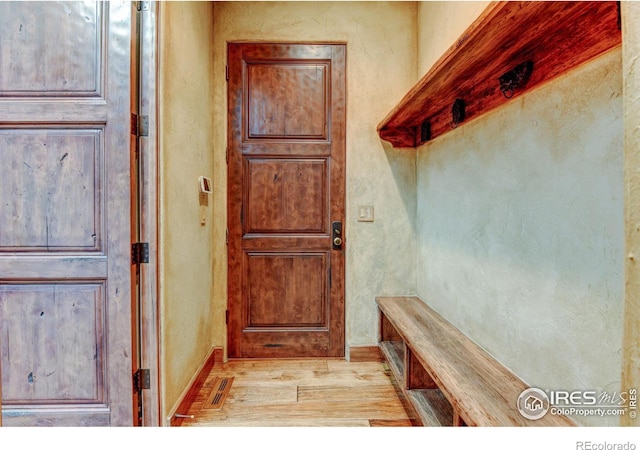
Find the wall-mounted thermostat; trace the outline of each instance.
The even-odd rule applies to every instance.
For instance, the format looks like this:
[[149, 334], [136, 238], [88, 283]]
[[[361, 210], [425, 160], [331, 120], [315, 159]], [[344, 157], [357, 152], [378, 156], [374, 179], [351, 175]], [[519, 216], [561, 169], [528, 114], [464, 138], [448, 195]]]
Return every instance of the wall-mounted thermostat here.
[[199, 179], [200, 192], [202, 193], [209, 194], [212, 192], [212, 186], [211, 179], [207, 177], [203, 176], [200, 176]]

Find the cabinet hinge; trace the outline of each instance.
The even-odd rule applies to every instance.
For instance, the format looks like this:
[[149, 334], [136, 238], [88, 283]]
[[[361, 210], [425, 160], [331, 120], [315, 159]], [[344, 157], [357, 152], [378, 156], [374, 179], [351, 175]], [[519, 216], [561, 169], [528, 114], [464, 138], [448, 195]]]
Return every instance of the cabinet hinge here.
[[225, 242], [227, 246], [229, 242], [229, 231], [230, 230], [226, 229], [226, 233]]
[[225, 312], [225, 324], [228, 325], [229, 323], [229, 312], [227, 309]]
[[227, 165], [229, 162], [229, 149], [227, 146], [226, 150], [226, 154], [225, 157]]
[[132, 264], [137, 265], [143, 263], [149, 263], [149, 243], [132, 243]]
[[225, 67], [225, 80], [228, 81], [229, 79], [229, 68], [227, 64]]
[[138, 391], [151, 389], [151, 384], [150, 369], [138, 369], [133, 375], [133, 383], [134, 391]]

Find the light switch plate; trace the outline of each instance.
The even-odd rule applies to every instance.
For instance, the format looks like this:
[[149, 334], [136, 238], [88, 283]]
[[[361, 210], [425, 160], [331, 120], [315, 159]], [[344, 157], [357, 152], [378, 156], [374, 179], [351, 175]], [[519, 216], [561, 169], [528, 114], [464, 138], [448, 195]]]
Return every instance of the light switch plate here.
[[359, 205], [358, 220], [360, 222], [373, 222], [374, 220], [374, 206], [372, 205], [361, 205], [360, 207]]

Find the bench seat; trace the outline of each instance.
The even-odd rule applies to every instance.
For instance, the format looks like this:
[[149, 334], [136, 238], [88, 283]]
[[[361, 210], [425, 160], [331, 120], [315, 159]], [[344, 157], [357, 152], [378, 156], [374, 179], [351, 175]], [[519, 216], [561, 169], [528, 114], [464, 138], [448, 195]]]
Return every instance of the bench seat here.
[[521, 415], [517, 407], [517, 399], [528, 385], [417, 297], [377, 297], [376, 301], [380, 312], [379, 346], [398, 384], [422, 425], [435, 426], [576, 426], [568, 417], [548, 413], [539, 420], [530, 420]]

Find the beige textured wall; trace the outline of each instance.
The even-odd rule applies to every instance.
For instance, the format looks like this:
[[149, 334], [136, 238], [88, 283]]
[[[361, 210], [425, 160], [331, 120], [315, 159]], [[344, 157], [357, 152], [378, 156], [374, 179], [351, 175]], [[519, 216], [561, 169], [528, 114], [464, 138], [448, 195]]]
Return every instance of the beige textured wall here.
[[[621, 50], [615, 50], [418, 149], [417, 167], [417, 292], [422, 298], [531, 385], [549, 389], [620, 391], [624, 284], [623, 147]], [[421, 6], [419, 29], [429, 28], [429, 34], [447, 33], [441, 27], [460, 5], [436, 7], [438, 14], [430, 14], [430, 5]], [[585, 425], [617, 425], [617, 418], [575, 418]], [[434, 59], [427, 54], [420, 67]]]
[[[376, 132], [376, 125], [416, 81], [416, 31], [417, 4], [408, 2], [215, 2], [215, 15], [215, 143], [214, 147], [215, 169], [216, 260], [215, 267], [215, 308], [218, 324], [222, 325], [223, 312], [226, 307], [226, 248], [224, 244], [224, 228], [226, 224], [226, 166], [224, 162], [226, 138], [226, 85], [223, 74], [226, 57], [226, 42], [234, 40], [311, 41], [338, 41], [347, 43], [347, 128], [346, 319], [347, 345], [375, 345], [377, 340], [375, 296], [382, 294], [414, 293], [415, 289], [415, 234], [413, 228], [415, 216], [415, 152], [396, 150], [383, 146]], [[374, 204], [376, 220], [373, 224], [356, 222], [358, 205]], [[225, 332], [216, 333], [216, 343], [225, 342]]]
[[213, 95], [212, 83], [213, 65], [213, 6], [207, 2], [161, 2], [159, 12], [159, 125], [160, 181], [160, 319], [162, 402], [161, 421], [173, 412], [193, 377], [201, 366], [213, 344], [212, 308], [213, 286], [213, 206], [210, 198], [206, 214], [207, 222], [203, 227], [200, 223], [200, 210], [198, 176], [213, 176], [212, 131], [213, 113], [212, 109]]
[[433, 65], [463, 34], [467, 28], [481, 13], [489, 5], [490, 1], [424, 1], [418, 3], [418, 75], [423, 76]]
[[[626, 267], [625, 315], [623, 355], [624, 360], [622, 386], [622, 390], [639, 389], [640, 385], [640, 271], [638, 267], [640, 260], [640, 68], [638, 64], [640, 57], [640, 2], [621, 2], [623, 24], [623, 66], [624, 88], [624, 169], [625, 177]], [[637, 426], [640, 422], [637, 417], [633, 418], [627, 415], [623, 419], [622, 424]]]

